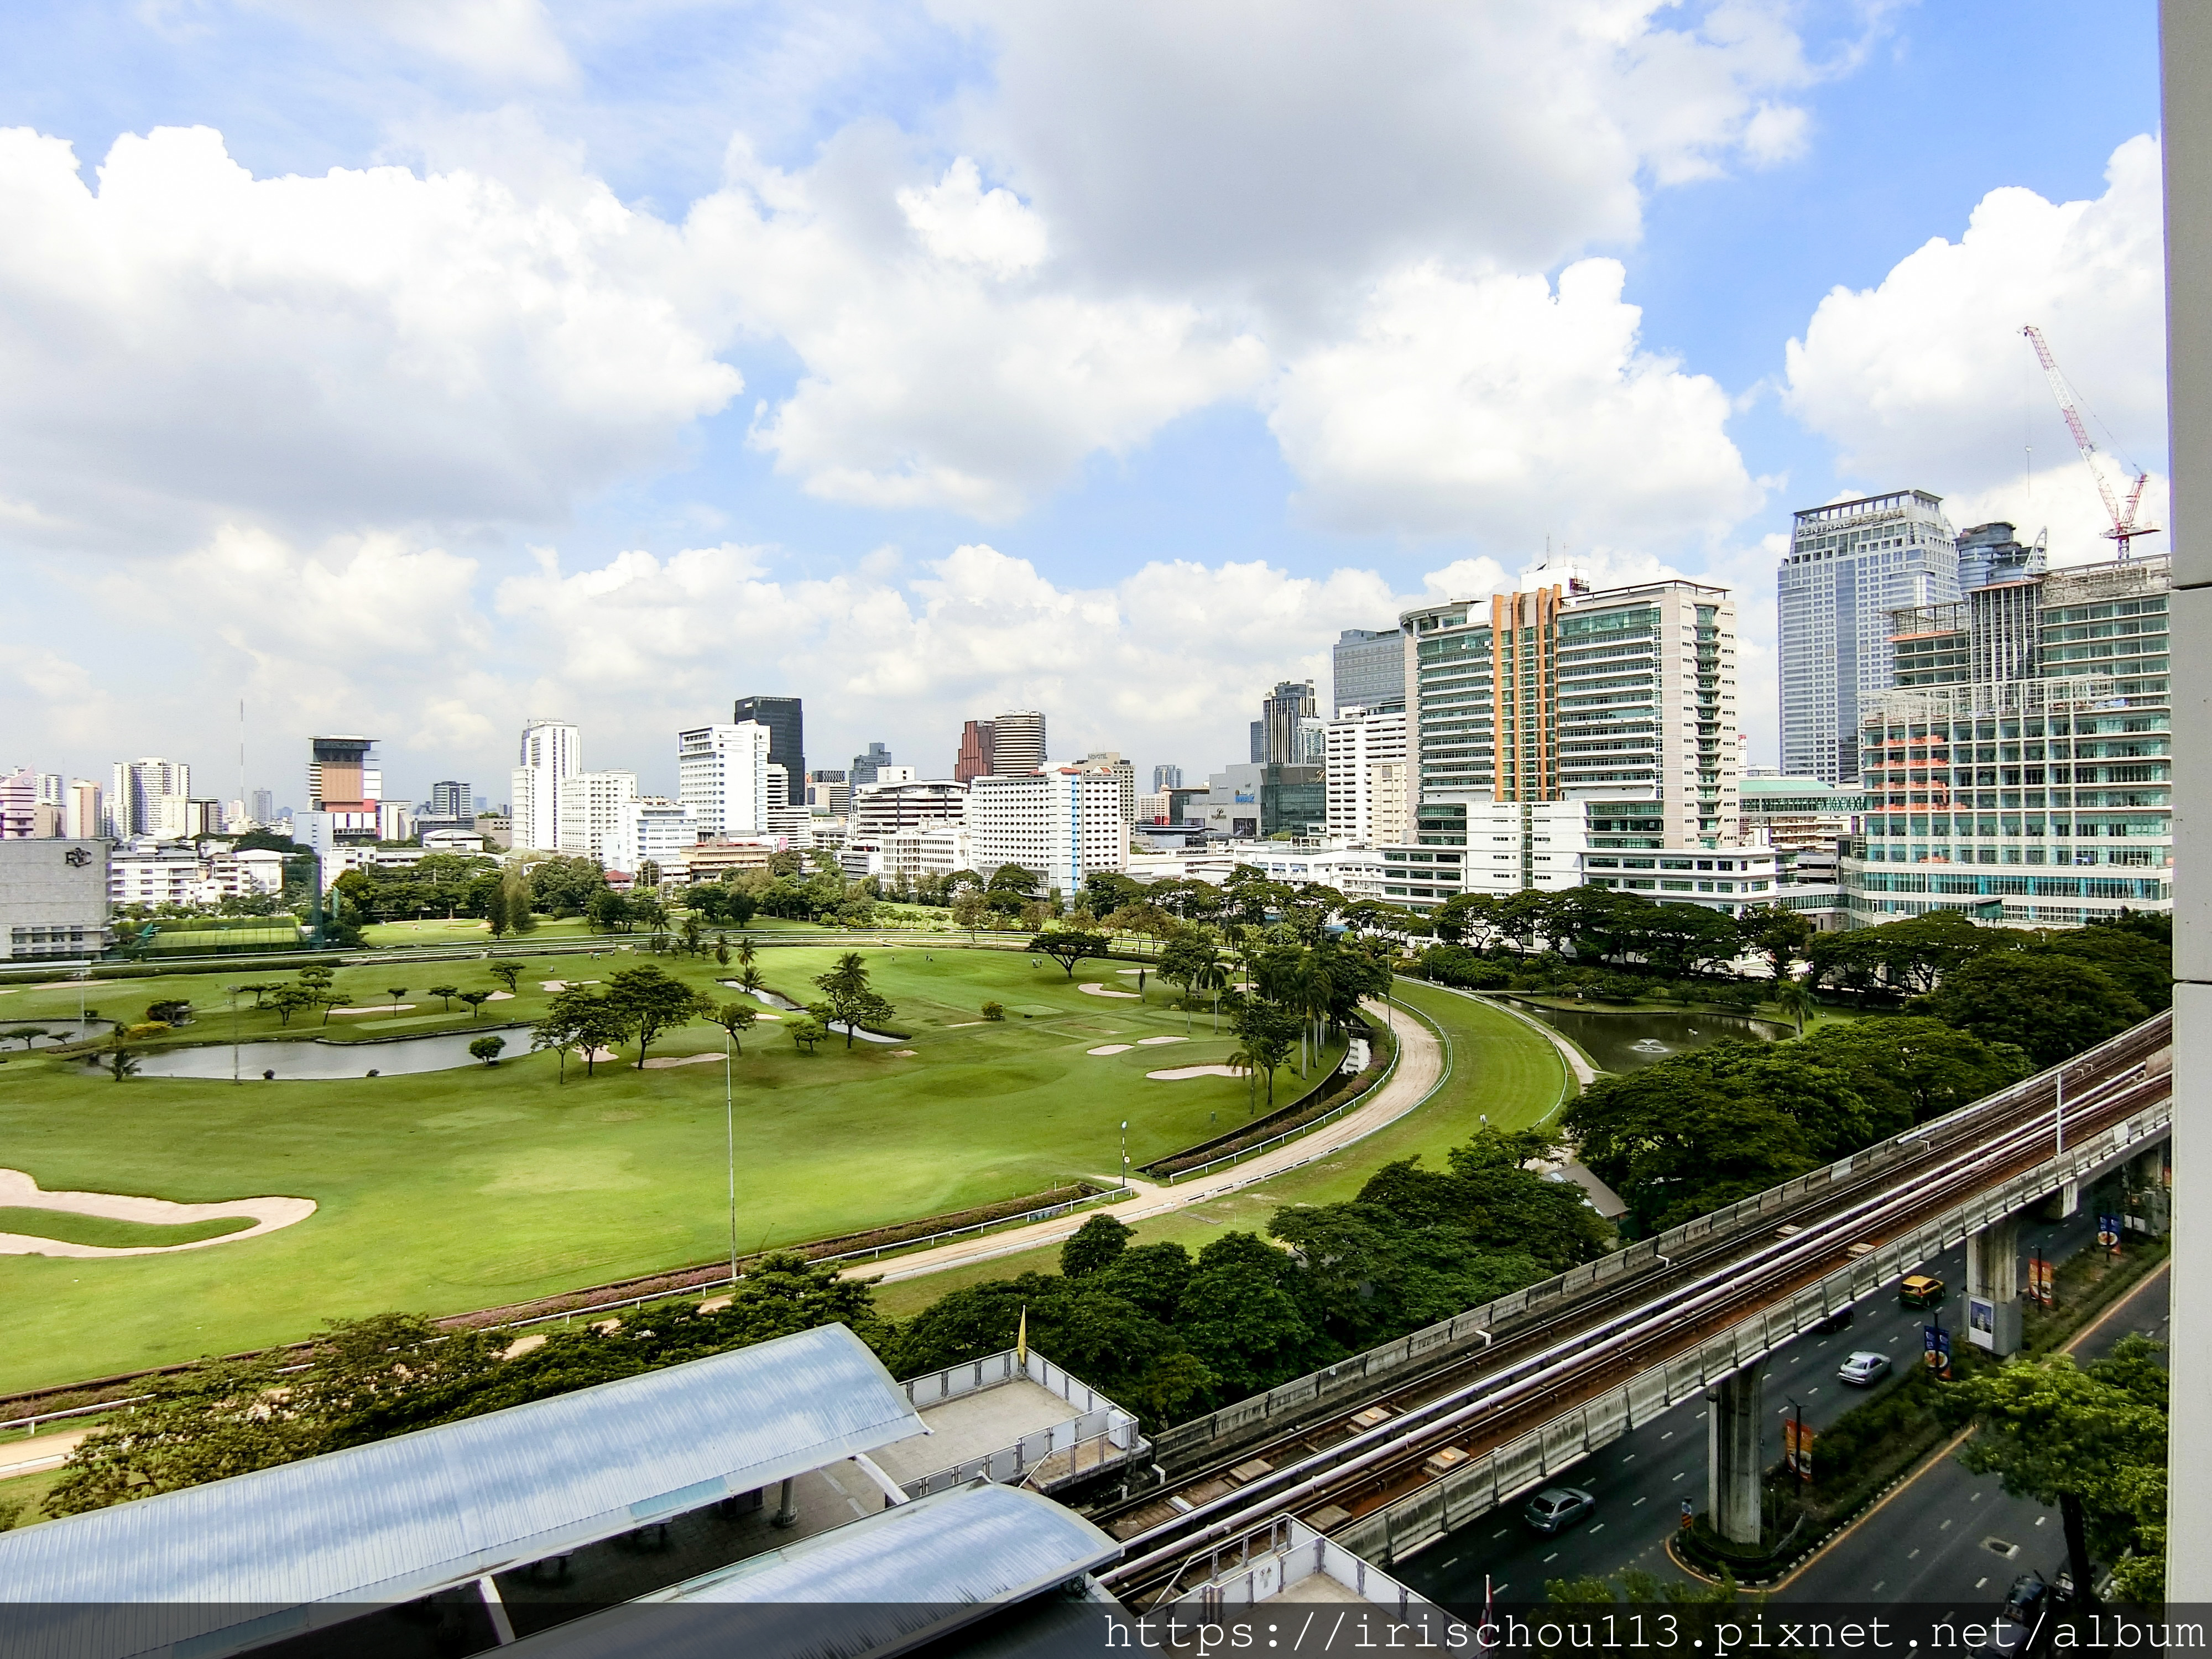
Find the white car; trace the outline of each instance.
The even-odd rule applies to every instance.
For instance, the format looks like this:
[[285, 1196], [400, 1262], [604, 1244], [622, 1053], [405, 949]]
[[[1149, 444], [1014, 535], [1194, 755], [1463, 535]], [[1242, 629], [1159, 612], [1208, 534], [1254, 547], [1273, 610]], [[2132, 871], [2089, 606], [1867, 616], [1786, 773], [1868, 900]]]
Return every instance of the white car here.
[[1841, 1382], [1857, 1386], [1871, 1386], [1890, 1372], [1892, 1362], [1888, 1356], [1879, 1352], [1862, 1351], [1851, 1353], [1843, 1363], [1837, 1375]]

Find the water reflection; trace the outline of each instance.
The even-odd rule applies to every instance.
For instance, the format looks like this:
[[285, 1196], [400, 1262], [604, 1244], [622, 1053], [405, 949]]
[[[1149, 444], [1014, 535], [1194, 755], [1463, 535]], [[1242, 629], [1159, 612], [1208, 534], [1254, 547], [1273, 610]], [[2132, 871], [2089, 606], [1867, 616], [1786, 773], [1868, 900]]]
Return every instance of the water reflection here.
[[1577, 1043], [1600, 1068], [1616, 1073], [1632, 1072], [1677, 1054], [1696, 1050], [1725, 1040], [1778, 1040], [1795, 1034], [1792, 1026], [1739, 1015], [1707, 1012], [1607, 1012], [1587, 1008], [1558, 1008], [1517, 1001], [1512, 1006], [1557, 1030]]

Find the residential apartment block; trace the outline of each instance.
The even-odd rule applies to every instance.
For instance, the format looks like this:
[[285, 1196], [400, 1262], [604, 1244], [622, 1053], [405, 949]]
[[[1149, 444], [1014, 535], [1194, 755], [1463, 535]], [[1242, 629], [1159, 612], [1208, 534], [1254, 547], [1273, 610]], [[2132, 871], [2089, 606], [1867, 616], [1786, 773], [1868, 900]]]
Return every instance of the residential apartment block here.
[[[678, 800], [691, 811], [701, 838], [718, 840], [771, 833], [771, 809], [788, 805], [787, 799], [779, 799], [771, 775], [775, 734], [766, 724], [750, 720], [730, 724], [716, 724], [678, 732]], [[790, 778], [802, 775], [785, 774], [787, 797]]]
[[1327, 724], [1323, 762], [1327, 833], [1359, 847], [1408, 842], [1413, 796], [1413, 769], [1408, 756], [1407, 714], [1402, 702], [1370, 708], [1356, 706], [1342, 709]]
[[557, 850], [564, 855], [592, 858], [606, 867], [629, 869], [630, 865], [610, 861], [610, 851], [628, 834], [631, 807], [638, 797], [637, 775], [628, 770], [579, 772], [563, 781], [560, 791]]
[[560, 823], [560, 792], [564, 781], [580, 773], [580, 735], [576, 726], [561, 721], [538, 720], [527, 722], [520, 739], [518, 765], [510, 775], [511, 793], [510, 807], [512, 846], [518, 850], [557, 851]]

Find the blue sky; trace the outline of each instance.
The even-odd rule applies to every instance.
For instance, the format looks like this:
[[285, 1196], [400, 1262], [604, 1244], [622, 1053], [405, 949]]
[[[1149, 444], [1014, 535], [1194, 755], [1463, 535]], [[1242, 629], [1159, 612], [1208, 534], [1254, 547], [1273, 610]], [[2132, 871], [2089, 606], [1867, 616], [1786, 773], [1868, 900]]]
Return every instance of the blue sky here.
[[2015, 331], [2037, 319], [2127, 454], [2162, 471], [2153, 4], [2033, 4], [1372, 7], [587, 4], [516, 0], [148, 0], [10, 10], [0, 83], [0, 210], [23, 234], [0, 268], [0, 531], [29, 642], [0, 685], [1, 763], [99, 776], [118, 756], [170, 753], [230, 777], [235, 698], [253, 709], [252, 778], [291, 799], [311, 729], [374, 731], [398, 792], [448, 775], [500, 780], [521, 716], [556, 713], [584, 725], [587, 760], [672, 782], [672, 732], [750, 690], [804, 694], [818, 763], [880, 738], [928, 770], [945, 769], [963, 717], [1043, 707], [1060, 754], [1106, 746], [1196, 770], [1236, 757], [1249, 702], [1279, 677], [1325, 672], [1326, 641], [1424, 593], [1508, 584], [1553, 540], [1603, 579], [1669, 569], [1735, 585], [1744, 617], [1743, 721], [1755, 759], [1772, 755], [1771, 546], [1791, 507], [1907, 481], [1946, 494], [1961, 526], [2003, 513], [2051, 529], [2061, 560], [2096, 555], [2094, 498]]

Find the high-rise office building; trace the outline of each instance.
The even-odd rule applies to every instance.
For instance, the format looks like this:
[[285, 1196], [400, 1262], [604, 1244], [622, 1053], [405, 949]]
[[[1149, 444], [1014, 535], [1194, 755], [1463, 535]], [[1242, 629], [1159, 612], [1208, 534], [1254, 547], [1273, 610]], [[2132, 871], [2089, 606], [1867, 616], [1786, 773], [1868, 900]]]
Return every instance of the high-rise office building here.
[[518, 766], [510, 775], [511, 845], [514, 849], [554, 851], [558, 847], [560, 790], [564, 781], [580, 773], [580, 735], [576, 726], [561, 721], [538, 720], [528, 722], [521, 736]]
[[1838, 502], [1795, 513], [1791, 545], [1778, 570], [1778, 651], [1781, 705], [1781, 768], [1785, 774], [1815, 776], [1830, 784], [1856, 780], [1858, 763], [1856, 738], [1862, 702], [1891, 687], [1890, 612], [1900, 609], [1946, 603], [1960, 596], [1959, 553], [1938, 495], [1912, 489]]
[[1182, 787], [1182, 771], [1179, 765], [1164, 763], [1155, 766], [1152, 775], [1152, 793], [1160, 793]]
[[114, 763], [108, 797], [109, 833], [118, 840], [149, 835], [176, 839], [185, 835], [185, 804], [190, 796], [191, 766], [157, 757]]
[[1971, 589], [1960, 600], [1899, 611], [1893, 617], [1896, 688], [1869, 700], [1859, 729], [1861, 832], [1841, 862], [1845, 899], [1855, 925], [1870, 925], [1944, 908], [2025, 926], [2073, 926], [2133, 910], [2169, 911], [2172, 903], [2172, 697], [2167, 559], [2139, 557], [2045, 572]]
[[249, 815], [255, 824], [265, 826], [275, 823], [276, 809], [273, 792], [264, 788], [251, 791], [248, 805]]
[[373, 763], [374, 739], [358, 736], [328, 736], [311, 738], [311, 754], [307, 779], [310, 811], [352, 813], [374, 811], [374, 804], [381, 799], [381, 771]]
[[433, 784], [428, 802], [430, 817], [441, 819], [465, 819], [473, 817], [474, 806], [471, 785], [465, 781], [443, 781]]
[[679, 803], [690, 810], [700, 836], [711, 840], [771, 833], [770, 812], [787, 805], [789, 781], [772, 758], [775, 733], [763, 722], [744, 721], [694, 729], [678, 733]]
[[992, 773], [995, 775], [1019, 775], [1038, 771], [1043, 767], [1048, 752], [1045, 715], [1036, 710], [1017, 710], [1001, 714], [992, 723]]
[[1958, 587], [1960, 593], [1995, 584], [2016, 581], [2043, 574], [2048, 566], [2044, 537], [2030, 546], [2018, 542], [2014, 524], [1997, 521], [1969, 528], [1957, 535]]
[[802, 699], [796, 696], [758, 695], [737, 699], [732, 720], [736, 724], [754, 723], [766, 728], [771, 735], [769, 761], [783, 768], [788, 795], [794, 802], [802, 797], [808, 769], [805, 763]]
[[1393, 702], [1402, 706], [1406, 698], [1405, 636], [1398, 630], [1382, 631], [1351, 629], [1343, 630], [1333, 648], [1333, 714], [1340, 714], [1348, 708], [1376, 708]]
[[1309, 736], [1302, 722], [1316, 718], [1316, 706], [1313, 684], [1307, 682], [1280, 682], [1262, 702], [1261, 720], [1254, 723], [1252, 764], [1319, 765], [1319, 742]]
[[819, 769], [808, 775], [805, 783], [805, 805], [813, 815], [836, 817], [846, 817], [850, 805], [851, 790], [847, 773], [841, 769]]
[[1449, 835], [1470, 802], [1588, 802], [1591, 848], [1697, 848], [1733, 836], [1739, 815], [1735, 620], [1729, 590], [1675, 580], [1596, 592], [1561, 585], [1478, 601], [1453, 600], [1405, 613], [1416, 670], [1409, 738], [1421, 842]]
[[881, 769], [892, 763], [893, 757], [888, 747], [879, 740], [869, 743], [866, 752], [854, 757], [849, 771], [849, 787], [855, 791], [875, 782]]
[[990, 720], [969, 720], [964, 724], [957, 747], [954, 774], [955, 781], [964, 783], [972, 781], [975, 777], [988, 775], [994, 769], [995, 723]]

